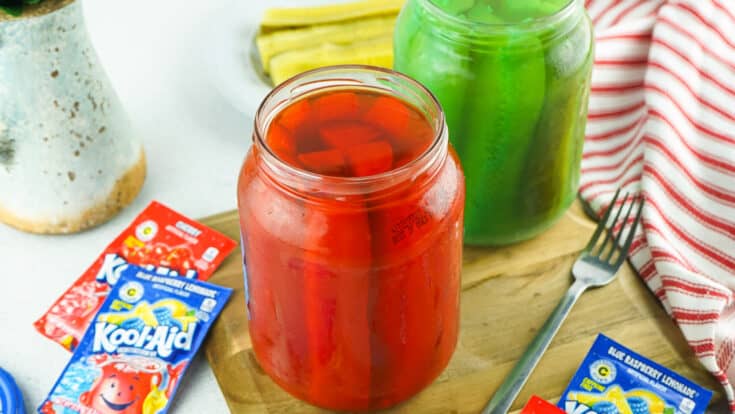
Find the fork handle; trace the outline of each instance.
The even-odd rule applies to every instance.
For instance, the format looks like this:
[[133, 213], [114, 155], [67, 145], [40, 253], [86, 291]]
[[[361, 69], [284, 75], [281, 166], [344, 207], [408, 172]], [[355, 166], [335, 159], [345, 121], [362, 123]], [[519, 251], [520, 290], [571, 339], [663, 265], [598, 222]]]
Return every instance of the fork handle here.
[[558, 305], [539, 331], [522, 356], [496, 393], [483, 410], [481, 414], [506, 414], [522, 389], [531, 374], [576, 302], [589, 285], [582, 281], [576, 280], [566, 293]]

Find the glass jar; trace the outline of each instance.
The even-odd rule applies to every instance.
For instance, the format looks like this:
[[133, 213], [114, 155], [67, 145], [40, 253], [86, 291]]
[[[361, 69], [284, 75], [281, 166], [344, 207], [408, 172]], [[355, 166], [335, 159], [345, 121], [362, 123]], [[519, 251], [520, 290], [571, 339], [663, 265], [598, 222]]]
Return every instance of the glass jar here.
[[474, 245], [502, 245], [531, 238], [551, 226], [573, 202], [578, 188], [593, 56], [593, 36], [591, 23], [581, 0], [462, 0], [408, 0], [397, 21], [395, 40], [395, 68], [421, 82], [436, 95], [444, 109], [451, 134], [451, 141], [460, 156], [467, 180], [467, 197], [465, 215], [465, 242]]
[[[276, 88], [265, 100], [256, 115], [254, 143], [242, 167], [237, 190], [245, 267], [250, 336], [257, 359], [266, 373], [290, 394], [315, 405], [336, 410], [360, 411], [384, 408], [404, 401], [431, 383], [445, 368], [455, 348], [458, 334], [464, 191], [464, 180], [457, 156], [448, 143], [448, 134], [439, 104], [427, 90], [409, 78], [389, 70], [360, 66], [323, 68], [297, 76]], [[398, 98], [420, 112], [431, 129], [430, 147], [404, 165], [376, 175], [354, 178], [314, 174], [279, 156], [266, 139], [277, 115], [316, 94], [357, 90]], [[299, 112], [302, 121], [316, 115]]]

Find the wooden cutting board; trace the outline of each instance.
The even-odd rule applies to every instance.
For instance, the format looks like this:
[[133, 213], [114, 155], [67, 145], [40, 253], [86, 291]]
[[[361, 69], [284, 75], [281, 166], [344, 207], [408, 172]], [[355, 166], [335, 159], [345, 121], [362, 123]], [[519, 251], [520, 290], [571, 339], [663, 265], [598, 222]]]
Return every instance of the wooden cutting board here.
[[[586, 244], [596, 225], [585, 216], [580, 205], [575, 204], [557, 225], [536, 239], [507, 248], [465, 248], [460, 339], [452, 361], [445, 371], [430, 387], [408, 402], [384, 412], [414, 414], [477, 414], [491, 397], [571, 283], [570, 269], [577, 254]], [[678, 329], [631, 268], [626, 265], [612, 285], [585, 293], [575, 307], [514, 405], [513, 410], [519, 410], [533, 393], [554, 402], [558, 400], [598, 333], [603, 333], [658, 362], [711, 389], [719, 391], [719, 386], [697, 361]], [[298, 401], [278, 387], [260, 368], [251, 349], [245, 305], [240, 254], [236, 251], [212, 278], [212, 282], [235, 288], [234, 295], [214, 326], [206, 344], [206, 354], [233, 414], [307, 414], [328, 412]], [[228, 212], [203, 220], [207, 224], [239, 241], [237, 212]]]

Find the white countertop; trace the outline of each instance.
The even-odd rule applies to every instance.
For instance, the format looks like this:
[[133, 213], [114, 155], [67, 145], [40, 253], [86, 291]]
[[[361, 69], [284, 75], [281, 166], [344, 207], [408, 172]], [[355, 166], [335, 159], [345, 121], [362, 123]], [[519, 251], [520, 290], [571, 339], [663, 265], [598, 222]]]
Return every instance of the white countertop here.
[[[205, 216], [236, 207], [235, 185], [240, 164], [248, 148], [252, 121], [232, 108], [214, 89], [207, 78], [207, 41], [216, 22], [207, 17], [219, 14], [228, 0], [193, 1], [189, 0], [133, 0], [119, 1], [85, 0], [84, 5], [90, 34], [108, 74], [133, 122], [133, 128], [142, 136], [147, 154], [149, 173], [144, 189], [133, 204], [110, 222], [93, 230], [70, 236], [40, 236], [21, 233], [0, 224], [0, 335], [0, 366], [12, 373], [24, 393], [27, 410], [32, 413], [44, 398], [70, 357], [68, 352], [35, 331], [32, 324], [52, 303], [91, 263], [100, 252], [151, 200], [156, 199], [193, 218]], [[201, 354], [190, 368], [175, 399], [173, 413], [227, 413], [227, 407], [208, 363]]]

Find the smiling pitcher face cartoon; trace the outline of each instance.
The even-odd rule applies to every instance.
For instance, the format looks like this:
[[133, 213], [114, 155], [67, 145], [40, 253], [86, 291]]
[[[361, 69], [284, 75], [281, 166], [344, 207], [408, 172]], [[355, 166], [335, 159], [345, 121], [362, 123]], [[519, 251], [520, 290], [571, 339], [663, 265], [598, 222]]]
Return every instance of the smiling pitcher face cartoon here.
[[154, 386], [160, 383], [162, 374], [128, 371], [114, 367], [122, 364], [112, 364], [104, 367], [102, 376], [96, 381], [91, 390], [83, 395], [81, 399], [83, 403], [103, 414], [141, 414], [144, 400]]
[[100, 364], [101, 373], [89, 391], [84, 393], [80, 398], [80, 402], [102, 414], [142, 414], [143, 405], [147, 395], [160, 384], [163, 378], [160, 367], [148, 366], [137, 366], [140, 364], [132, 364], [128, 361], [106, 361]]

